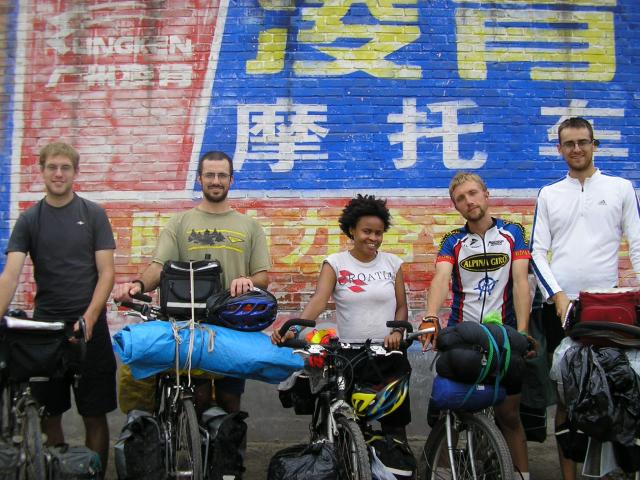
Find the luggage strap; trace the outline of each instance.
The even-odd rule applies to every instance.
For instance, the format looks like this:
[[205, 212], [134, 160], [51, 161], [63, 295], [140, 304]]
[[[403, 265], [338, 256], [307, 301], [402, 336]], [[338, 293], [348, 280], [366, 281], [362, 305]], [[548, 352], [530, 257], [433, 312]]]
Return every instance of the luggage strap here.
[[[487, 362], [483, 367], [478, 377], [463, 399], [462, 406], [470, 398], [477, 386], [489, 375], [494, 355], [497, 360], [498, 369], [494, 385], [494, 396], [493, 403], [497, 403], [500, 383], [506, 372], [510, 363], [511, 353], [511, 349], [506, 330], [503, 325], [499, 324], [498, 325], [502, 332], [503, 337], [502, 348], [498, 347], [496, 340], [489, 329], [480, 322], [480, 325], [486, 334], [489, 342], [489, 346]], [[502, 353], [504, 351], [504, 362]]]

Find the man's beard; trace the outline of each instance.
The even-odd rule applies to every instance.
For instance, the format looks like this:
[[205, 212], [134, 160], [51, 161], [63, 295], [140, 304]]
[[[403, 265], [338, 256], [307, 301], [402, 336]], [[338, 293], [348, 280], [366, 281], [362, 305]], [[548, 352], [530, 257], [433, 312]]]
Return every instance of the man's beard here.
[[203, 195], [209, 202], [214, 203], [220, 203], [224, 201], [227, 197], [228, 193], [228, 190], [223, 189], [222, 193], [218, 195], [213, 195], [209, 193], [205, 190], [203, 190]]

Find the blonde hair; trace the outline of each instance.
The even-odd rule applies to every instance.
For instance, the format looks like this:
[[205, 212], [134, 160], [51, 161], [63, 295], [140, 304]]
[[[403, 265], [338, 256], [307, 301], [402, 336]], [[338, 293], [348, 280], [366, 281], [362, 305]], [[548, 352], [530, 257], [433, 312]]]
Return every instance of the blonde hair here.
[[452, 201], [453, 201], [453, 191], [459, 186], [467, 181], [471, 181], [475, 182], [481, 186], [484, 191], [488, 190], [486, 185], [483, 179], [478, 175], [474, 173], [462, 172], [458, 172], [452, 179], [449, 185], [449, 194]]
[[79, 161], [79, 155], [76, 149], [64, 142], [54, 142], [47, 145], [40, 150], [39, 157], [39, 164], [41, 169], [44, 169], [47, 158], [51, 157], [60, 156], [68, 158], [72, 163], [75, 171], [78, 171]]

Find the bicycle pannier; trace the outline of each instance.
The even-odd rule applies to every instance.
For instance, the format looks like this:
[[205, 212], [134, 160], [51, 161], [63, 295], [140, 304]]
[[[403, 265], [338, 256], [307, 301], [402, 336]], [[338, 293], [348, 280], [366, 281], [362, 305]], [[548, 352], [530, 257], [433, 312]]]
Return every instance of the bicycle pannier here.
[[580, 322], [591, 322], [589, 321], [620, 323], [630, 325], [638, 325], [637, 308], [640, 303], [640, 292], [636, 289], [618, 288], [598, 291], [594, 290], [582, 291], [579, 295], [579, 300], [578, 317]]
[[151, 480], [162, 479], [166, 477], [164, 458], [164, 445], [158, 421], [150, 413], [140, 410], [131, 410], [127, 416], [127, 421], [123, 427], [119, 438], [114, 447], [115, 460], [117, 475], [120, 480]]
[[51, 476], [52, 480], [58, 480], [95, 479], [101, 478], [102, 467], [99, 455], [95, 452], [84, 446], [70, 446], [67, 444], [61, 444], [54, 447], [50, 447], [48, 451], [51, 459]]
[[303, 375], [297, 375], [292, 386], [284, 390], [279, 390], [279, 398], [284, 409], [293, 407], [296, 414], [299, 415], [310, 415], [314, 412], [316, 396], [311, 393], [309, 376]]
[[218, 407], [212, 407], [203, 413], [202, 418], [209, 433], [208, 472], [208, 479], [215, 480], [240, 479], [244, 470], [243, 463], [244, 453], [246, 449], [246, 439], [247, 427], [245, 420], [249, 415], [245, 412], [236, 412], [229, 414]]
[[204, 260], [192, 262], [169, 261], [164, 264], [160, 280], [160, 304], [162, 312], [166, 315], [180, 319], [187, 319], [191, 317], [191, 270], [193, 270], [194, 295], [193, 296], [196, 320], [206, 318], [206, 300], [212, 295], [221, 291], [221, 266], [217, 260]]
[[335, 452], [331, 444], [324, 442], [317, 442], [319, 443], [297, 445], [278, 451], [272, 458], [269, 464], [267, 480], [337, 480], [338, 476], [338, 465]]
[[0, 440], [0, 480], [16, 480], [16, 473], [20, 464], [20, 452], [17, 448], [1, 439]]
[[25, 381], [33, 377], [52, 377], [61, 372], [63, 364], [66, 345], [66, 335], [62, 332], [19, 331], [14, 330], [6, 333], [4, 342], [8, 352], [8, 374], [11, 379], [17, 381]]

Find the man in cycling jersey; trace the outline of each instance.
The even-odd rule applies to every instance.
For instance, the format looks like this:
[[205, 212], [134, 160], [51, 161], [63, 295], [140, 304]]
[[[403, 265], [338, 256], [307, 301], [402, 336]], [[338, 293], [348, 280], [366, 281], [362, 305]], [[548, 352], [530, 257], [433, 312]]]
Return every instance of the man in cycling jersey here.
[[[516, 328], [524, 335], [528, 335], [529, 310], [531, 305], [527, 274], [530, 255], [521, 225], [491, 217], [489, 213], [489, 192], [482, 178], [475, 174], [461, 172], [455, 175], [449, 186], [450, 197], [456, 210], [468, 221], [465, 225], [450, 232], [442, 240], [436, 261], [436, 271], [428, 291], [426, 320], [437, 319], [440, 310], [448, 296], [451, 279], [453, 298], [448, 325], [454, 325], [462, 321], [481, 321], [489, 312], [499, 312], [504, 324]], [[506, 385], [507, 399], [495, 408], [496, 420], [509, 446], [514, 464], [527, 480], [529, 471], [526, 438], [519, 412], [521, 385]], [[429, 325], [423, 324], [421, 330]]]
[[75, 194], [73, 190], [73, 183], [78, 173], [79, 154], [73, 147], [61, 142], [54, 142], [40, 150], [39, 163], [44, 182], [45, 197], [20, 215], [12, 232], [7, 248], [7, 258], [4, 270], [0, 278], [0, 312], [5, 312], [16, 290], [27, 254], [31, 257], [37, 291], [33, 319], [45, 321], [75, 320], [80, 316], [84, 317], [87, 329], [87, 356], [80, 368], [81, 378], [75, 382], [72, 370], [64, 378], [31, 385], [32, 392], [41, 405], [45, 406], [47, 414], [43, 420], [43, 429], [49, 445], [64, 444], [64, 436], [61, 422], [63, 413], [71, 407], [70, 388], [72, 384], [77, 408], [84, 421], [87, 447], [98, 453], [105, 471], [108, 458], [109, 432], [106, 414], [116, 408], [115, 361], [106, 319], [106, 303], [113, 286], [115, 244], [110, 223], [102, 207]]
[[[542, 314], [549, 352], [553, 352], [564, 336], [561, 324], [571, 300], [576, 299], [580, 291], [592, 288], [610, 288], [618, 285], [618, 252], [623, 234], [627, 237], [630, 258], [637, 276], [640, 272], [640, 221], [638, 201], [632, 184], [628, 180], [605, 174], [595, 167], [593, 157], [599, 143], [594, 137], [592, 125], [584, 118], [574, 117], [561, 122], [558, 128], [558, 151], [566, 162], [569, 170], [564, 178], [541, 189], [538, 196], [531, 237], [531, 246], [534, 270], [541, 290], [547, 302], [543, 306]], [[565, 458], [559, 449], [561, 465], [565, 480], [576, 478], [575, 463]], [[566, 414], [563, 405], [559, 404], [556, 414], [556, 426], [565, 422]], [[548, 261], [548, 253], [552, 253], [552, 261]]]
[[[161, 233], [151, 262], [139, 279], [117, 285], [114, 291], [114, 301], [130, 300], [130, 296], [140, 292], [150, 292], [158, 287], [163, 265], [168, 260], [189, 261], [203, 260], [207, 258], [216, 259], [220, 262], [223, 271], [222, 286], [229, 289], [233, 296], [243, 293], [256, 286], [265, 289], [269, 286], [267, 270], [271, 267], [266, 238], [262, 228], [257, 221], [232, 209], [227, 196], [233, 181], [233, 160], [223, 152], [214, 151], [206, 153], [201, 157], [197, 171], [202, 187], [203, 198], [194, 209], [174, 215]], [[218, 404], [228, 412], [239, 412], [241, 396], [244, 391], [245, 380], [228, 377], [215, 379], [215, 397]], [[211, 381], [204, 381], [196, 390], [196, 405], [199, 411], [205, 409], [211, 398]], [[123, 375], [124, 368], [119, 380], [130, 385], [143, 385]], [[193, 232], [204, 233], [193, 236]], [[133, 405], [123, 409], [129, 410]]]

